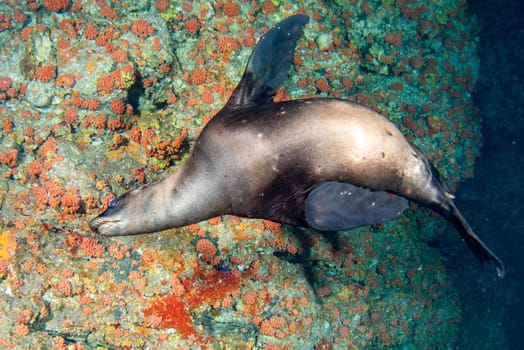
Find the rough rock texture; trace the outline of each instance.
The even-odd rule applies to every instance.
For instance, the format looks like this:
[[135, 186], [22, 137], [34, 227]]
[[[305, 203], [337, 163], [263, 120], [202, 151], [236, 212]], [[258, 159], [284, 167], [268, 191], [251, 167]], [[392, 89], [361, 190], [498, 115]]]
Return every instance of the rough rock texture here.
[[126, 1], [122, 2], [47, 0], [0, 4], [0, 120], [3, 129], [0, 147], [0, 346], [10, 348], [192, 348], [209, 345], [215, 348], [314, 349], [344, 348], [363, 349], [453, 349], [461, 312], [438, 251], [425, 245], [444, 228], [443, 220], [415, 206], [395, 222], [327, 236], [265, 221], [225, 217], [160, 234], [109, 239], [90, 235], [87, 222], [118, 193], [168, 175], [168, 169], [182, 162], [205, 123], [221, 108], [237, 83], [257, 39], [276, 22], [300, 10], [312, 17], [297, 50], [290, 78], [276, 100], [329, 95], [353, 100], [386, 114], [432, 160], [452, 186], [472, 175], [472, 166], [480, 144], [479, 125], [469, 96], [477, 75], [476, 44], [472, 37], [475, 22], [465, 14], [463, 1], [445, 0], [428, 6], [414, 1], [336, 1], [328, 6], [315, 2], [212, 2]]

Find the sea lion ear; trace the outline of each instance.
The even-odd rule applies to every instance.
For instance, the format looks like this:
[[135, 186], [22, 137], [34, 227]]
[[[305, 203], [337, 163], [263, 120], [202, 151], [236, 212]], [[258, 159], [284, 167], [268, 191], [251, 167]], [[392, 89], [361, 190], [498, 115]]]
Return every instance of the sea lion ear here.
[[255, 48], [251, 55], [245, 71], [242, 78], [225, 107], [233, 109], [261, 105], [270, 103], [277, 90], [287, 78], [289, 69], [293, 60], [293, 55], [298, 39], [302, 36], [304, 27], [309, 22], [309, 17], [302, 14], [296, 14], [285, 19], [276, 25], [264, 35]]
[[407, 207], [407, 200], [401, 197], [382, 191], [375, 191], [345, 183], [333, 182], [325, 182], [314, 188], [309, 194], [305, 203], [305, 216], [307, 224], [313, 228], [322, 231], [331, 231], [346, 230], [369, 225], [381, 223], [399, 216]]

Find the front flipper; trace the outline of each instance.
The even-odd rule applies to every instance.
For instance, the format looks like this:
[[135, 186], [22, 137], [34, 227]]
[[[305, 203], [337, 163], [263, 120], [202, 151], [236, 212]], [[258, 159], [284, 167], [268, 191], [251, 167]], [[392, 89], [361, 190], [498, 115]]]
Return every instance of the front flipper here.
[[245, 72], [239, 84], [233, 93], [225, 108], [233, 108], [255, 106], [270, 103], [277, 90], [287, 78], [289, 69], [292, 63], [293, 55], [298, 39], [302, 36], [304, 27], [309, 22], [309, 17], [302, 14], [296, 14], [285, 19], [269, 30], [259, 42], [251, 55]]
[[309, 226], [320, 231], [329, 231], [346, 230], [368, 225], [381, 223], [399, 216], [407, 207], [407, 200], [401, 197], [382, 191], [375, 191], [345, 183], [335, 182], [325, 182], [314, 188], [309, 194], [305, 203], [305, 218]]

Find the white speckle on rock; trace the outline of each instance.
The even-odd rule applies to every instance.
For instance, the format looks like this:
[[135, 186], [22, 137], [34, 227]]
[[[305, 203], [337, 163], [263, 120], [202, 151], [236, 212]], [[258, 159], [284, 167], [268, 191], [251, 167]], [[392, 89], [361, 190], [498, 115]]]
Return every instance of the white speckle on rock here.
[[38, 81], [28, 81], [25, 97], [26, 101], [36, 107], [46, 107], [50, 105], [53, 95], [53, 88], [51, 84], [46, 83]]

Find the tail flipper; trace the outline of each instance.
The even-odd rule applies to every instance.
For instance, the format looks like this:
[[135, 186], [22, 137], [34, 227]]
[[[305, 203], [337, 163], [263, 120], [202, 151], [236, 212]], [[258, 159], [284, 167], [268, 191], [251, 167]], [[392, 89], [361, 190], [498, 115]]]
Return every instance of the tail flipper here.
[[309, 22], [309, 17], [302, 14], [296, 14], [285, 19], [269, 30], [259, 42], [251, 55], [245, 72], [239, 84], [233, 93], [225, 108], [233, 108], [254, 106], [269, 103], [279, 88], [287, 78], [289, 69], [292, 63], [294, 51], [298, 40], [302, 35], [304, 27]]
[[505, 276], [505, 268], [502, 262], [481, 240], [474, 232], [460, 212], [456, 207], [452, 201], [449, 201], [449, 212], [448, 210], [443, 214], [447, 219], [451, 221], [466, 242], [469, 247], [475, 254], [478, 257], [482, 260], [488, 261], [494, 264], [497, 270], [497, 274], [500, 279]]
[[434, 191], [429, 191], [422, 195], [430, 195], [425, 198], [418, 198], [417, 202], [437, 212], [453, 224], [465, 241], [468, 246], [479, 259], [493, 263], [497, 270], [498, 277], [502, 278], [505, 274], [505, 269], [502, 262], [481, 240], [474, 232], [453, 202], [453, 197], [450, 193], [446, 182], [433, 165], [421, 152], [418, 148], [412, 145], [414, 151], [418, 154], [419, 158], [425, 162], [428, 170], [431, 174], [429, 186]]

